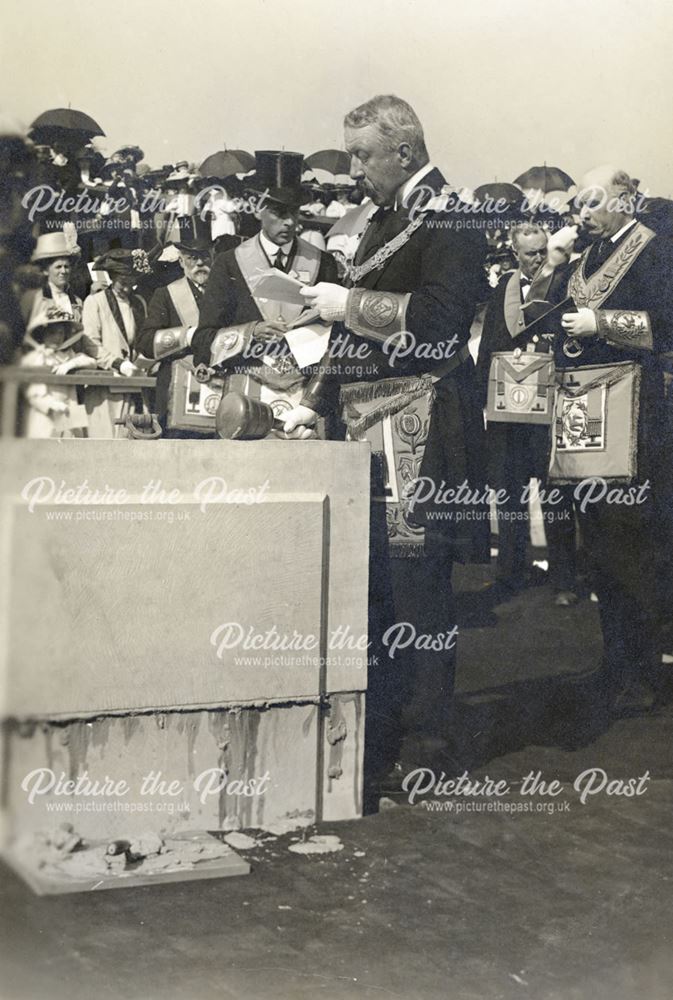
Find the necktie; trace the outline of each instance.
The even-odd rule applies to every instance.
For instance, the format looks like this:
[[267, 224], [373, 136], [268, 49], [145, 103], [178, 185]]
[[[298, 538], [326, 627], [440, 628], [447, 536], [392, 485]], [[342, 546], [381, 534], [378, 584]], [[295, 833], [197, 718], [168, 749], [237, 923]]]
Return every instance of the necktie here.
[[274, 263], [274, 267], [284, 272], [286, 271], [286, 267], [283, 254], [281, 250], [279, 250], [275, 258]]
[[613, 251], [614, 245], [611, 240], [602, 239], [594, 244], [590, 251], [585, 269], [585, 274], [589, 277], [593, 275], [605, 262]]
[[602, 262], [606, 260], [609, 255], [613, 245], [611, 241], [604, 239], [600, 239], [598, 246], [598, 251], [597, 255], [600, 262]]
[[354, 260], [355, 265], [361, 263], [370, 256], [374, 249], [381, 245], [384, 241], [383, 237], [385, 225], [394, 213], [393, 205], [386, 207], [380, 207], [372, 216], [360, 242]]

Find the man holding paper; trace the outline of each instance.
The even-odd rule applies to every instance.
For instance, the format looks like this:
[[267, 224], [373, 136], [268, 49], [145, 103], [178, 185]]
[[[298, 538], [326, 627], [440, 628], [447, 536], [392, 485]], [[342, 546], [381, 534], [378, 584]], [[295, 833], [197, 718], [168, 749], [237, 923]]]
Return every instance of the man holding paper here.
[[[576, 309], [563, 312], [555, 350], [566, 383], [591, 377], [586, 396], [575, 390], [576, 403], [568, 399], [567, 411], [575, 417], [575, 428], [582, 428], [581, 407], [599, 404], [597, 426], [604, 439], [599, 449], [584, 449], [586, 430], [574, 442], [567, 433], [557, 439], [549, 480], [565, 477], [585, 499], [578, 505], [593, 587], [598, 597], [605, 652], [600, 666], [594, 673], [594, 699], [587, 703], [593, 720], [611, 710], [616, 716], [648, 710], [670, 694], [658, 668], [656, 653], [662, 526], [672, 499], [666, 492], [664, 471], [671, 460], [666, 451], [664, 370], [673, 348], [673, 245], [667, 237], [656, 233], [637, 218], [638, 183], [625, 171], [606, 164], [584, 175], [577, 198], [581, 228], [590, 242], [576, 261], [569, 263], [578, 234], [577, 227], [565, 227], [549, 239], [547, 260], [536, 276], [531, 294], [554, 300], [547, 288], [558, 272], [564, 279], [556, 283], [557, 299], [573, 301]], [[609, 487], [631, 483], [641, 491], [636, 502], [620, 503], [618, 489], [607, 491]], [[619, 397], [614, 389], [628, 369], [635, 388]], [[619, 465], [619, 448], [627, 441], [630, 469]], [[585, 464], [574, 473], [569, 461], [579, 463], [578, 455]], [[594, 478], [599, 485], [589, 492], [586, 486]]]
[[[408, 103], [389, 95], [372, 99], [345, 117], [345, 146], [351, 157], [351, 174], [378, 207], [364, 233], [352, 265], [348, 267], [349, 289], [321, 281], [303, 294], [324, 320], [344, 323], [336, 338], [344, 365], [340, 380], [345, 422], [351, 439], [370, 439], [375, 458], [374, 490], [385, 502], [377, 505], [384, 518], [379, 535], [373, 535], [369, 633], [375, 651], [385, 645], [386, 601], [392, 596], [394, 621], [410, 623], [417, 637], [443, 634], [455, 624], [450, 575], [454, 558], [487, 558], [487, 511], [472, 509], [474, 504], [443, 504], [438, 501], [440, 490], [458, 489], [463, 482], [482, 493], [485, 485], [480, 466], [483, 425], [473, 363], [468, 348], [471, 324], [484, 283], [485, 240], [474, 224], [465, 225], [460, 201], [430, 161], [420, 121]], [[388, 673], [370, 671], [369, 717], [380, 734], [373, 732], [381, 767], [398, 734], [381, 735], [403, 700], [406, 739], [401, 752], [407, 763], [422, 764], [435, 749], [446, 749], [450, 729], [455, 649], [424, 638], [391, 665], [384, 648], [381, 654]], [[315, 417], [304, 405], [289, 416], [284, 427], [310, 426]], [[353, 374], [352, 356], [361, 364], [361, 374]], [[395, 693], [405, 685], [411, 688], [401, 697]], [[384, 594], [390, 581], [393, 595]]]
[[[328, 346], [330, 324], [320, 324], [317, 313], [313, 312], [314, 327], [293, 338], [287, 331], [301, 324], [302, 314], [311, 319], [300, 289], [319, 282], [337, 282], [337, 267], [333, 258], [296, 236], [299, 208], [305, 196], [301, 184], [303, 154], [277, 151], [256, 151], [256, 173], [248, 183], [256, 198], [256, 213], [262, 231], [236, 248], [216, 257], [201, 306], [199, 325], [191, 341], [195, 364], [225, 372], [225, 392], [236, 391], [269, 404], [279, 418], [301, 402], [322, 415], [330, 410], [330, 387], [321, 381], [313, 392], [310, 367], [320, 361]], [[315, 430], [303, 427], [293, 433], [294, 438], [315, 436]], [[294, 357], [288, 342], [295, 344], [299, 357]]]

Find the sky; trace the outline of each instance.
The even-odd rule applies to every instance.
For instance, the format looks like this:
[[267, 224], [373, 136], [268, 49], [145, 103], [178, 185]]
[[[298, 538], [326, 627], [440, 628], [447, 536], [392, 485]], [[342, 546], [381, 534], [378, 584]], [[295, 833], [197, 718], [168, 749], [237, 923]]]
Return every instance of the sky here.
[[673, 197], [673, 8], [668, 0], [338, 0], [117, 0], [103, 5], [82, 0], [6, 0], [0, 39], [1, 108], [29, 124], [42, 110], [69, 105], [95, 117], [107, 134], [100, 147], [109, 155], [122, 144], [138, 144], [153, 167], [183, 159], [198, 162], [219, 148], [314, 150], [342, 145], [342, 118], [348, 110], [377, 93], [395, 93], [413, 105], [423, 123], [431, 157], [454, 185], [473, 187], [495, 179], [509, 181], [533, 164], [558, 165], [577, 179], [589, 168], [608, 161], [631, 172], [651, 194]]

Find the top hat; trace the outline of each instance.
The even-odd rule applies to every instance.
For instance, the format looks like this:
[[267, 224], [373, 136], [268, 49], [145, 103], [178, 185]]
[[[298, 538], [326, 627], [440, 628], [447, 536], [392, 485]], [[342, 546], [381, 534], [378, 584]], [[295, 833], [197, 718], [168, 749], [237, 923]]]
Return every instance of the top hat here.
[[187, 254], [211, 253], [212, 249], [212, 241], [208, 238], [204, 236], [197, 236], [178, 241], [172, 241], [173, 245], [179, 250]]
[[80, 252], [80, 248], [69, 241], [63, 231], [48, 232], [38, 236], [35, 248], [31, 257], [31, 261], [35, 262], [59, 258], [68, 258], [78, 256]]
[[246, 186], [252, 191], [266, 194], [265, 200], [273, 201], [291, 207], [297, 208], [304, 202], [306, 195], [301, 181], [304, 161], [303, 154], [291, 151], [255, 151], [255, 173], [250, 177], [245, 179]]

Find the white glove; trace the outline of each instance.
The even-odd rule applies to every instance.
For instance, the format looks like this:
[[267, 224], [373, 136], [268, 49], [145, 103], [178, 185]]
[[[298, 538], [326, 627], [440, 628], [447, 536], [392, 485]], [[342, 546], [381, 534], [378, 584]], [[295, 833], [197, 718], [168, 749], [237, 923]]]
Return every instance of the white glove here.
[[321, 282], [314, 286], [308, 286], [301, 289], [301, 295], [305, 297], [311, 307], [317, 309], [322, 319], [329, 322], [345, 320], [347, 298], [349, 290], [336, 284], [325, 282]]
[[54, 415], [67, 414], [69, 410], [68, 404], [64, 401], [55, 398], [51, 398], [49, 404], [48, 412]]
[[553, 267], [557, 267], [567, 262], [569, 259], [578, 236], [578, 228], [575, 224], [571, 226], [565, 226], [550, 236], [547, 245], [547, 261]]
[[53, 370], [54, 375], [65, 375], [69, 373], [73, 367], [72, 359], [58, 364]]
[[597, 331], [597, 321], [595, 313], [592, 309], [582, 307], [576, 313], [563, 313], [561, 320], [561, 324], [565, 332], [570, 336], [582, 338], [595, 335]]
[[121, 362], [119, 369], [120, 374], [127, 376], [133, 376], [139, 373], [139, 369], [131, 362], [127, 358]]
[[287, 414], [283, 427], [283, 432], [292, 439], [306, 439], [317, 437], [315, 427], [318, 417], [316, 412], [305, 406], [299, 404]]

